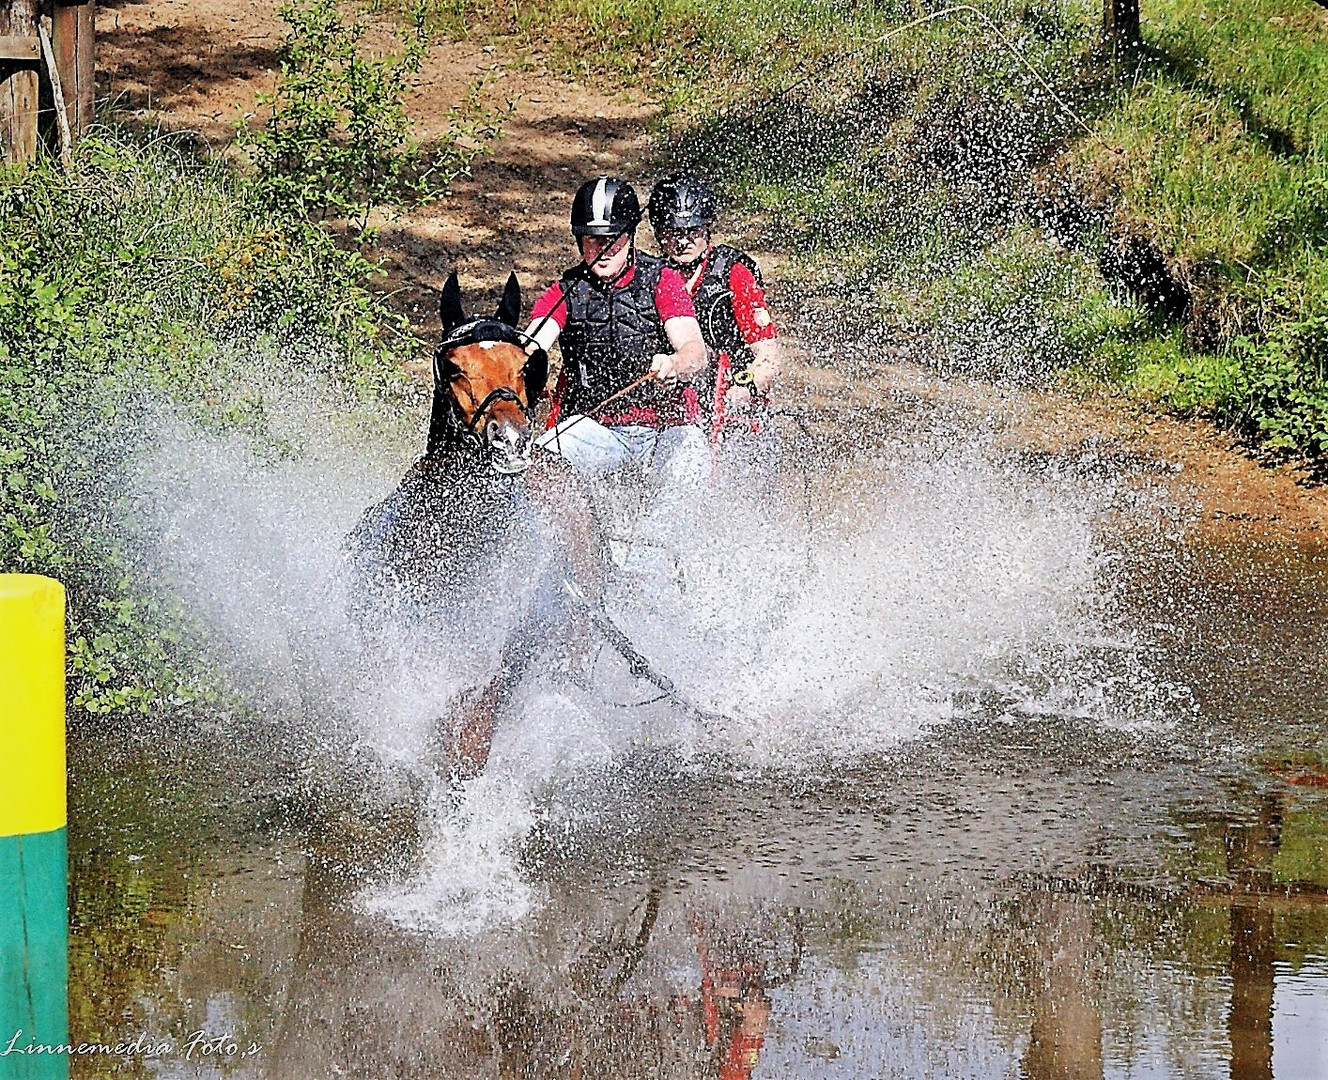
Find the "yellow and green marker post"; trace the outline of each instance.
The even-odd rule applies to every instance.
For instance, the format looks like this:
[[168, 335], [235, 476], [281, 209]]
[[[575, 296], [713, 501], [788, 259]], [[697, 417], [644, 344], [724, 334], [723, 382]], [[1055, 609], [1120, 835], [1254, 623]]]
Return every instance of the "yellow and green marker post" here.
[[0, 574], [0, 1079], [68, 1077], [69, 1054], [44, 1050], [68, 1045], [67, 966], [67, 887], [64, 644], [65, 594], [60, 583], [38, 575]]

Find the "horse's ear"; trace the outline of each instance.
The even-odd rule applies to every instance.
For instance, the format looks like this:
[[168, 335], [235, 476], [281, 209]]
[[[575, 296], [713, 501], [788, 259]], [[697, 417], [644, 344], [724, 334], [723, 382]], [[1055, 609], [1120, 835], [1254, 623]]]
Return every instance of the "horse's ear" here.
[[457, 274], [454, 269], [448, 278], [441, 292], [439, 306], [440, 318], [444, 334], [464, 321], [465, 317], [462, 307], [460, 287]]
[[539, 349], [528, 358], [522, 370], [523, 382], [526, 394], [527, 407], [533, 409], [540, 396], [543, 392], [547, 383], [549, 368], [548, 354], [543, 349]]
[[501, 301], [495, 315], [496, 319], [510, 326], [516, 327], [520, 316], [521, 304], [521, 295], [520, 286], [516, 274], [512, 271], [505, 286]]

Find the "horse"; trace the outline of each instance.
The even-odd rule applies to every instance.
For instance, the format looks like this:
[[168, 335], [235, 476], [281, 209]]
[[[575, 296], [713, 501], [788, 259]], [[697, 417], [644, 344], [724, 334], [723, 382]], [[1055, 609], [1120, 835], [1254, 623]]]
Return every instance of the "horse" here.
[[443, 336], [434, 354], [434, 384], [426, 450], [388, 498], [367, 510], [346, 545], [356, 582], [356, 608], [363, 624], [375, 618], [424, 617], [473, 591], [477, 565], [509, 542], [513, 529], [536, 522], [549, 554], [527, 607], [515, 616], [500, 649], [497, 670], [487, 682], [463, 694], [440, 724], [448, 770], [456, 780], [474, 777], [486, 766], [500, 711], [508, 704], [533, 660], [554, 642], [589, 653], [592, 637], [602, 638], [627, 661], [629, 671], [679, 701], [671, 682], [648, 663], [605, 612], [604, 599], [610, 564], [608, 546], [589, 495], [571, 466], [562, 458], [534, 445], [535, 409], [548, 377], [548, 357], [519, 331], [520, 285], [512, 273], [493, 318], [465, 316], [456, 272], [451, 273], [439, 297]]

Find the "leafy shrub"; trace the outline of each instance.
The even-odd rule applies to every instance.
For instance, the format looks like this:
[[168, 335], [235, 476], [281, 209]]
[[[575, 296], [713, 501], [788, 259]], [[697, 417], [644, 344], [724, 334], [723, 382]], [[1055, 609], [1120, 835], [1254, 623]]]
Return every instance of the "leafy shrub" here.
[[165, 140], [138, 146], [110, 135], [85, 139], [70, 174], [40, 162], [23, 173], [0, 171], [0, 569], [55, 575], [69, 590], [69, 691], [72, 705], [89, 713], [140, 711], [209, 694], [207, 674], [194, 664], [189, 620], [148, 589], [131, 479], [134, 450], [151, 437], [156, 407], [165, 400], [207, 427], [240, 429], [264, 440], [262, 391], [251, 375], [260, 364], [289, 375], [314, 369], [362, 394], [381, 394], [399, 383], [398, 366], [419, 344], [365, 287], [366, 261], [339, 250], [323, 231], [252, 207], [224, 166], [194, 163]]
[[1238, 430], [1256, 446], [1276, 456], [1303, 459], [1317, 477], [1328, 478], [1328, 315], [1320, 314], [1275, 323], [1269, 334], [1241, 336], [1227, 349], [1214, 353], [1177, 352], [1159, 360], [1140, 364], [1132, 375], [1132, 384], [1146, 395], [1180, 414], [1206, 414]]
[[1247, 385], [1244, 413], [1250, 418], [1263, 445], [1274, 452], [1305, 454], [1320, 473], [1328, 472], [1328, 314], [1319, 314], [1278, 325], [1269, 336], [1261, 341], [1241, 336], [1232, 349], [1244, 369]]
[[498, 119], [480, 106], [477, 87], [451, 111], [449, 132], [429, 151], [414, 140], [402, 100], [411, 78], [419, 72], [428, 47], [423, 7], [414, 5], [404, 50], [400, 56], [365, 56], [361, 45], [367, 28], [364, 21], [343, 19], [336, 0], [311, 0], [284, 5], [280, 11], [290, 30], [279, 50], [280, 76], [274, 92], [259, 95], [259, 107], [267, 113], [260, 127], [240, 126], [237, 140], [252, 162], [254, 194], [274, 210], [302, 217], [332, 213], [365, 228], [368, 211], [377, 205], [402, 200], [424, 200], [438, 196], [447, 184], [468, 169], [471, 161], [499, 131]]

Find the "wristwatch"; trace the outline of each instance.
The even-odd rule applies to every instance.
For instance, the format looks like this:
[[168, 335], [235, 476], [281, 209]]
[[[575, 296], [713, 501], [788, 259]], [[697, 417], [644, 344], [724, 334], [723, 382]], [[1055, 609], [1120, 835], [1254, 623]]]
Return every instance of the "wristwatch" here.
[[756, 399], [760, 393], [755, 381], [755, 377], [750, 368], [743, 368], [735, 373], [732, 378], [732, 385], [746, 387], [752, 399]]

